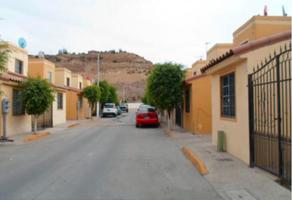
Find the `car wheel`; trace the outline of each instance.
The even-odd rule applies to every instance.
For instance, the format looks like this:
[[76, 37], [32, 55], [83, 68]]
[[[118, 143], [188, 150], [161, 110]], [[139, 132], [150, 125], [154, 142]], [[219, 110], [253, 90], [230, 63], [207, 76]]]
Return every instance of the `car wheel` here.
[[140, 125], [138, 124], [136, 124], [136, 128], [140, 128]]

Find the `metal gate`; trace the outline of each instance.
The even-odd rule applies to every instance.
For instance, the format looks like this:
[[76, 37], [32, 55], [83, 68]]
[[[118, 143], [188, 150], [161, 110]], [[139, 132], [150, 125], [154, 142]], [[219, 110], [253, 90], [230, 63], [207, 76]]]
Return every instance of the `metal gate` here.
[[250, 147], [250, 159], [251, 166], [257, 166], [279, 176], [280, 180], [291, 186], [291, 44], [280, 49], [280, 53], [275, 53], [267, 59], [259, 66], [254, 69], [253, 73], [248, 75], [249, 103]]
[[52, 114], [52, 105], [51, 105], [46, 112], [39, 116], [37, 122], [37, 129], [39, 130], [47, 128], [52, 127], [53, 123]]

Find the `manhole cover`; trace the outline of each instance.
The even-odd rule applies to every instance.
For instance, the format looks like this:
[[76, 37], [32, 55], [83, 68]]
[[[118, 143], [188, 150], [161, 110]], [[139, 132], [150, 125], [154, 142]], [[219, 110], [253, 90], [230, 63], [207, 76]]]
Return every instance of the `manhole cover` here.
[[220, 161], [224, 161], [222, 162], [227, 161], [234, 161], [230, 158], [219, 158], [215, 160]]
[[252, 195], [245, 190], [243, 189], [240, 190], [226, 191], [226, 194], [233, 200], [256, 200], [256, 198], [252, 196]]

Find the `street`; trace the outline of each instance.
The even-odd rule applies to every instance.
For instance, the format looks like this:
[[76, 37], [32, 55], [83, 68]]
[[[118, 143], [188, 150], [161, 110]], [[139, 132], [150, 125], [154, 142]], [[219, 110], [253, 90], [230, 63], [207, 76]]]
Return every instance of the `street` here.
[[12, 144], [0, 144], [0, 200], [60, 200], [64, 199], [75, 200], [89, 200], [93, 199], [100, 200], [129, 199], [135, 200], [143, 199], [147, 200], [164, 199], [172, 199], [176, 200], [191, 199], [205, 200], [221, 199], [206, 179], [197, 172], [195, 167], [184, 157], [180, 150], [180, 146], [169, 138], [165, 136], [161, 128], [135, 128], [134, 119], [135, 112], [131, 112], [115, 118], [103, 118], [99, 122], [82, 125], [49, 136], [38, 141], [18, 145]]

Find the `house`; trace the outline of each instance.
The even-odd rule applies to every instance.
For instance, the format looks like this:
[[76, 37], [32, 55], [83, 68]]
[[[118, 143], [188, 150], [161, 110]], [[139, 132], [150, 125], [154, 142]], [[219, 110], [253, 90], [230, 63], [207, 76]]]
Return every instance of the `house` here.
[[[7, 117], [7, 137], [11, 136], [25, 132], [31, 132], [31, 116], [25, 113], [23, 104], [19, 97], [20, 96], [19, 83], [26, 79], [28, 74], [28, 54], [26, 50], [22, 48], [20, 48], [13, 44], [8, 42], [0, 42], [0, 51], [7, 49], [9, 50], [9, 56], [7, 64], [7, 71], [2, 73], [0, 76], [0, 91], [2, 92], [1, 97], [1, 103], [4, 98], [7, 98], [9, 102], [9, 109]], [[0, 132], [3, 136], [3, 124], [2, 105], [0, 108], [1, 115], [0, 113]]]
[[66, 121], [66, 88], [61, 85], [56, 84], [55, 77], [55, 64], [49, 61], [44, 58], [35, 57], [31, 57], [29, 58], [28, 71], [28, 75], [31, 77], [39, 77], [43, 79], [46, 79], [51, 85], [55, 91], [55, 98], [52, 104], [48, 110], [45, 113], [38, 117], [38, 121], [37, 125], [38, 129], [50, 127], [60, 124], [65, 123]]
[[284, 179], [291, 179], [291, 63], [291, 17], [271, 16], [254, 16], [233, 33], [233, 44], [217, 44], [208, 51], [208, 60], [205, 66], [201, 68], [201, 73], [211, 75], [212, 95], [212, 144], [217, 144], [219, 131], [223, 131], [225, 135], [226, 145], [226, 150], [233, 155], [239, 158], [251, 166], [257, 166], [277, 175]]
[[58, 67], [55, 70], [55, 76], [56, 84], [66, 87], [66, 119], [69, 120], [77, 120], [82, 119], [89, 118], [89, 105], [87, 101], [83, 96], [82, 94], [82, 90], [86, 83], [86, 87], [91, 82], [84, 81], [82, 76], [79, 74], [75, 74], [66, 68], [62, 68]]
[[186, 76], [185, 83], [184, 107], [183, 112], [183, 127], [190, 132], [194, 134], [211, 134], [212, 130], [211, 120], [212, 122], [211, 113], [211, 80], [210, 76], [205, 74], [201, 74], [200, 68], [206, 64], [206, 60], [197, 60], [188, 71], [188, 76]]

